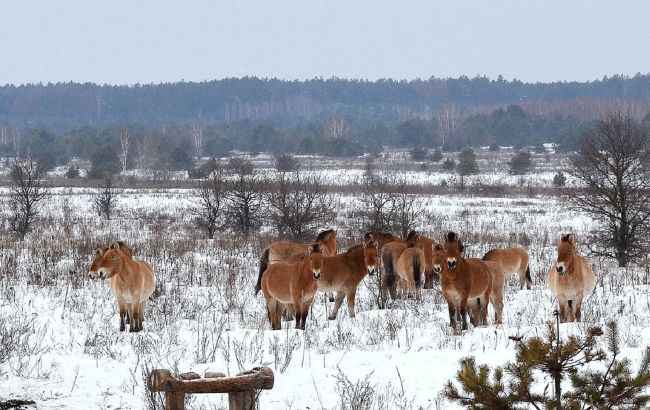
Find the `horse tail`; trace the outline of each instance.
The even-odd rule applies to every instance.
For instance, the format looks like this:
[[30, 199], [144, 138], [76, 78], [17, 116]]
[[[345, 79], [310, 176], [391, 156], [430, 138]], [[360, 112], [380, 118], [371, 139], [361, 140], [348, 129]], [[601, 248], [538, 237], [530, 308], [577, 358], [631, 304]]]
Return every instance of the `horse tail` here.
[[527, 269], [525, 275], [527, 280], [532, 284], [532, 280], [530, 272], [530, 267], [531, 266], [527, 265]]
[[393, 266], [393, 257], [390, 252], [386, 252], [383, 256], [383, 262], [386, 273], [386, 280], [385, 284], [388, 288], [394, 286], [395, 282], [395, 274]]
[[269, 250], [267, 247], [263, 252], [260, 258], [259, 268], [259, 272], [257, 282], [254, 289], [255, 291], [255, 295], [257, 295], [261, 289], [261, 284], [263, 273], [265, 272], [269, 265]]
[[414, 256], [412, 265], [413, 269], [413, 275], [416, 287], [416, 288], [420, 287], [421, 283], [421, 273], [422, 261], [420, 260], [420, 256], [419, 254], [415, 254]]

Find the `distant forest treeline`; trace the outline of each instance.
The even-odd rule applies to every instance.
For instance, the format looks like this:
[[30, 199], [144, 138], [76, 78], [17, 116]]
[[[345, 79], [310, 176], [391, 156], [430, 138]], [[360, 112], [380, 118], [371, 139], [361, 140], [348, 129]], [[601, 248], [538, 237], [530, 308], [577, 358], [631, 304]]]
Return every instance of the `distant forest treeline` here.
[[122, 168], [145, 166], [144, 157], [157, 160], [162, 168], [181, 169], [189, 167], [194, 156], [222, 156], [231, 150], [309, 153], [337, 156], [358, 155], [364, 152], [378, 152], [384, 145], [458, 150], [467, 145], [529, 146], [549, 142], [560, 143], [560, 149], [570, 150], [577, 147], [584, 128], [607, 111], [625, 105], [639, 117], [650, 119], [650, 74], [631, 77], [615, 76], [592, 82], [523, 83], [519, 81], [491, 80], [485, 77], [402, 81], [387, 80], [367, 81], [337, 79], [297, 81], [252, 78], [230, 79], [206, 82], [124, 86], [66, 83], [0, 87], [0, 156], [30, 155], [49, 164], [63, 164], [73, 156], [97, 161], [99, 157], [119, 158], [122, 149], [119, 136], [128, 133], [127, 160], [122, 159]]

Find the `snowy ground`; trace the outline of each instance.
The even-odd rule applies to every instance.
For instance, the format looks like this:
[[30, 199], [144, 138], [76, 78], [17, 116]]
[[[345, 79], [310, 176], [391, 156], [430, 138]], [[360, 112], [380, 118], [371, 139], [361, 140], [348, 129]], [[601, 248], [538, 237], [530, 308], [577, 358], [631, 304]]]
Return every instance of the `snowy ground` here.
[[[116, 218], [108, 223], [97, 218], [91, 208], [92, 189], [59, 188], [45, 207], [43, 225], [21, 244], [0, 235], [0, 340], [0, 399], [19, 398], [35, 400], [39, 408], [114, 408], [129, 409], [155, 408], [145, 391], [144, 376], [151, 368], [166, 368], [175, 371], [222, 371], [231, 375], [263, 364], [275, 369], [275, 388], [260, 395], [262, 409], [333, 409], [341, 402], [341, 378], [346, 377], [353, 382], [368, 377], [378, 408], [456, 408], [438, 395], [446, 381], [454, 377], [460, 357], [475, 355], [480, 363], [499, 364], [514, 357], [514, 347], [508, 336], [542, 334], [555, 306], [546, 284], [546, 273], [555, 256], [555, 245], [561, 232], [576, 232], [579, 248], [594, 223], [585, 215], [576, 215], [554, 197], [518, 198], [491, 198], [460, 195], [421, 197], [421, 231], [437, 239], [447, 230], [457, 230], [468, 246], [469, 256], [479, 256], [494, 246], [524, 245], [531, 253], [531, 270], [535, 285], [531, 291], [518, 291], [517, 279], [511, 275], [506, 292], [504, 325], [487, 325], [455, 336], [448, 326], [447, 308], [438, 290], [426, 291], [422, 302], [400, 301], [387, 310], [378, 310], [372, 299], [372, 278], [364, 279], [357, 295], [357, 318], [349, 319], [344, 305], [336, 321], [326, 321], [326, 312], [332, 307], [321, 294], [316, 300], [305, 331], [295, 331], [291, 322], [281, 331], [269, 331], [262, 296], [252, 296], [259, 251], [272, 238], [267, 235], [248, 241], [226, 235], [210, 242], [193, 229], [187, 210], [191, 203], [186, 190], [152, 190], [125, 191]], [[637, 266], [625, 272], [609, 262], [592, 259], [598, 279], [597, 291], [585, 302], [584, 323], [562, 325], [561, 334], [583, 333], [587, 326], [618, 319], [628, 357], [635, 360], [650, 341], [650, 292], [646, 272]], [[162, 295], [151, 303], [142, 334], [119, 333], [116, 305], [105, 283], [91, 281], [86, 274], [94, 249], [118, 237], [133, 246], [136, 257], [148, 260], [157, 273]], [[352, 214], [355, 196], [340, 196], [340, 211], [330, 227], [338, 229], [342, 250], [362, 238]], [[225, 394], [192, 396], [188, 408], [228, 408]]]

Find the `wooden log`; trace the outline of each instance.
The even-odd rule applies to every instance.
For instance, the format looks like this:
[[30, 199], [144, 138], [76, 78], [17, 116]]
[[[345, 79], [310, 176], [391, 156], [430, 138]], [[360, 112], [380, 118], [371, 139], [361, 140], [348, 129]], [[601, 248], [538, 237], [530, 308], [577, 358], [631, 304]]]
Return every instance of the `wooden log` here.
[[205, 372], [203, 377], [207, 379], [214, 378], [222, 378], [227, 376], [224, 373], [220, 372]]
[[185, 393], [167, 392], [165, 394], [165, 410], [185, 410], [184, 402], [185, 404]]
[[179, 378], [183, 380], [194, 380], [199, 379], [202, 377], [200, 375], [194, 372], [186, 372], [188, 373], [183, 373], [179, 375]]
[[150, 374], [149, 379], [149, 389], [154, 392], [200, 393], [229, 393], [249, 390], [270, 389], [274, 386], [274, 375], [272, 369], [265, 367], [261, 367], [245, 372], [233, 377], [229, 377], [210, 379], [202, 379], [183, 381], [175, 379], [168, 370], [160, 369], [153, 370]]
[[255, 390], [249, 390], [245, 391], [234, 392], [228, 393], [229, 410], [255, 410], [256, 400], [256, 395], [257, 395]]

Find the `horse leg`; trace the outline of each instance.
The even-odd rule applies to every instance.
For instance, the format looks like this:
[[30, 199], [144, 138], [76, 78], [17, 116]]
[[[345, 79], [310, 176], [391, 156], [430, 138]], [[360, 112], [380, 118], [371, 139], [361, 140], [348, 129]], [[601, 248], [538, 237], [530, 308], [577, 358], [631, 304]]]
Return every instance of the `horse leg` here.
[[451, 326], [454, 330], [456, 327], [457, 320], [456, 315], [457, 313], [455, 308], [452, 302], [448, 301], [447, 300], [449, 313], [450, 323]]
[[463, 294], [465, 295], [461, 295], [460, 302], [460, 311], [462, 327], [462, 330], [467, 330], [468, 327], [467, 322], [467, 310], [468, 298], [468, 294]]
[[296, 292], [292, 290], [292, 296], [294, 313], [296, 325], [295, 328], [298, 329], [302, 329], [303, 327], [302, 321], [303, 317], [303, 302], [302, 298], [303, 290]]
[[563, 323], [567, 322], [567, 303], [565, 298], [563, 297], [558, 296], [559, 310], [560, 322]]
[[331, 313], [328, 318], [328, 320], [335, 320], [337, 316], [339, 310], [345, 296], [345, 292], [342, 290], [338, 290], [336, 294], [336, 297], [335, 304]]
[[567, 321], [572, 322], [576, 321], [575, 320], [575, 311], [574, 300], [572, 299], [568, 299], [567, 302], [568, 306], [568, 310], [567, 314], [568, 318]]
[[302, 329], [305, 330], [306, 323], [306, 319], [308, 315], [311, 305], [313, 301], [313, 296], [303, 303], [302, 310]]
[[148, 303], [148, 299], [146, 299], [140, 303], [140, 330], [143, 330], [143, 324], [145, 313]]
[[129, 332], [138, 332], [141, 330], [140, 327], [141, 322], [140, 317], [140, 305], [137, 303], [132, 303], [131, 306], [131, 321], [130, 325]]
[[272, 329], [273, 330], [279, 330], [281, 327], [280, 321], [281, 313], [280, 313], [282, 309], [277, 299], [271, 298], [267, 302], [267, 308]]
[[119, 330], [121, 331], [125, 331], [125, 319], [127, 319], [128, 318], [127, 313], [127, 305], [121, 298], [117, 298], [118, 308], [120, 320], [119, 326]]
[[478, 313], [477, 305], [475, 300], [468, 300], [467, 305], [470, 324], [474, 326], [478, 326], [477, 322], [478, 320]]
[[355, 318], [355, 309], [356, 291], [356, 287], [354, 287], [346, 292], [346, 298], [347, 302], [348, 312], [350, 318]]
[[295, 308], [293, 304], [287, 304], [286, 303], [284, 312], [282, 316], [285, 321], [291, 321], [294, 319], [295, 315]]
[[503, 295], [501, 294], [495, 294], [494, 291], [490, 297], [490, 301], [493, 305], [495, 310], [495, 324], [502, 324], [502, 316], [504, 304], [503, 303]]
[[580, 295], [574, 299], [575, 306], [574, 308], [575, 316], [575, 321], [580, 322], [581, 322], [581, 313], [582, 299], [582, 295]]

